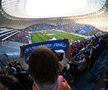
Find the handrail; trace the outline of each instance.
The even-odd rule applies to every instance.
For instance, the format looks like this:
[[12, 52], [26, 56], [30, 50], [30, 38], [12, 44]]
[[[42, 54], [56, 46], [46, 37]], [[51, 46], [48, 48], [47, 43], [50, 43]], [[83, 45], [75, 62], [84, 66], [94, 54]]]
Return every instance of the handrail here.
[[6, 33], [5, 33], [1, 35], [0, 36], [0, 37], [4, 36], [8, 34], [10, 34], [16, 31], [11, 31]]
[[4, 31], [0, 31], [0, 34], [2, 34], [2, 33], [10, 31], [11, 30], [2, 30]]
[[3, 42], [5, 40], [18, 33], [19, 32], [16, 32], [2, 39]]

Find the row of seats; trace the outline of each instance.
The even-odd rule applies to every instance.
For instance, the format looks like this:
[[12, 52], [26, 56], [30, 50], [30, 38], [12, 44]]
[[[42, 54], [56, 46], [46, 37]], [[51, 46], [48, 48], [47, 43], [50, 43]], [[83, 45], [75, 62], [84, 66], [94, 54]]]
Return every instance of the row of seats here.
[[0, 33], [0, 41], [4, 41], [5, 40], [18, 33], [19, 31], [8, 29], [10, 30], [2, 30]]

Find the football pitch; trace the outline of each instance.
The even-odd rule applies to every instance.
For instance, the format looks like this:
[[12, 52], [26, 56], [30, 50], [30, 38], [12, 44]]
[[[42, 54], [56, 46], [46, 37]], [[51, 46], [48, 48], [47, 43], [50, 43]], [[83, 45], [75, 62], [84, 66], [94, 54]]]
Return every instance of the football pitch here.
[[74, 42], [76, 40], [80, 40], [84, 39], [84, 38], [77, 36], [71, 34], [66, 32], [62, 32], [57, 30], [51, 30], [49, 31], [44, 31], [33, 33], [31, 35], [31, 39], [32, 43], [41, 42], [51, 40], [62, 39], [67, 38], [65, 39], [69, 39], [70, 42]]

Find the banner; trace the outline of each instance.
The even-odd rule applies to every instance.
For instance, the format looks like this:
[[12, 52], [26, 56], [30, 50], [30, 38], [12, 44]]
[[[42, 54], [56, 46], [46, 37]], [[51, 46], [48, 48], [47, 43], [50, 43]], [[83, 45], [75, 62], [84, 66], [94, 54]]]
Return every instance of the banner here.
[[67, 47], [66, 49], [67, 45], [68, 44], [64, 41], [66, 40], [53, 40], [51, 41], [41, 42], [32, 44], [26, 45], [24, 49], [24, 54], [25, 62], [28, 63], [28, 59], [27, 61], [29, 55], [32, 53], [37, 46], [45, 46], [49, 48], [54, 51], [57, 50], [61, 50], [61, 49], [65, 51], [66, 52]]
[[80, 33], [84, 34], [88, 33], [92, 33], [92, 31], [88, 26], [84, 26], [83, 28], [75, 30], [75, 33], [79, 33], [80, 35]]

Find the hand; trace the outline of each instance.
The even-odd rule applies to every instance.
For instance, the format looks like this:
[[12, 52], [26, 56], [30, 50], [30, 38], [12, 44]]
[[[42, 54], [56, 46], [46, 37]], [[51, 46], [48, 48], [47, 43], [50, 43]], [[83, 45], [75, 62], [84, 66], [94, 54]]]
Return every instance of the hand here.
[[25, 46], [23, 45], [24, 46], [20, 46], [20, 57], [23, 58], [24, 58], [24, 50]]
[[65, 79], [63, 83], [62, 81], [62, 87], [61, 85], [62, 89], [60, 90], [71, 90], [71, 88]]
[[68, 39], [64, 39], [65, 42], [67, 46], [66, 47], [66, 57], [69, 61], [70, 58], [71, 50], [70, 44]]

